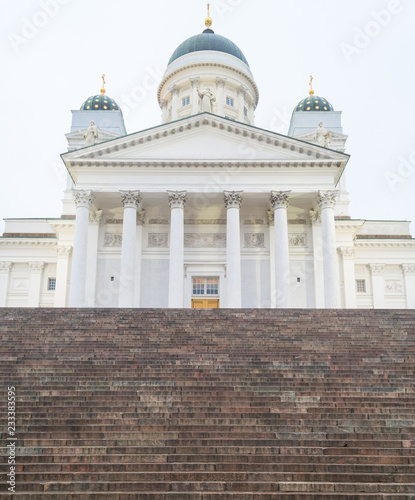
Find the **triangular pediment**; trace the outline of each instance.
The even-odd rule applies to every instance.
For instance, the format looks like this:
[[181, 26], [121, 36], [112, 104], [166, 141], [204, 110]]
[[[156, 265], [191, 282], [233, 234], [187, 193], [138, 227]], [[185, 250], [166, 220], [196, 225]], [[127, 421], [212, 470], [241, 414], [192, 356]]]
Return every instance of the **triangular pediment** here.
[[348, 155], [255, 127], [231, 121], [215, 115], [204, 113], [125, 136], [99, 144], [67, 153], [62, 156], [66, 164], [96, 161], [102, 163], [110, 162], [120, 164], [141, 161], [161, 162], [166, 161], [206, 161], [214, 163], [222, 161], [237, 161], [254, 163], [263, 161], [300, 162], [336, 162], [345, 165], [348, 159]]

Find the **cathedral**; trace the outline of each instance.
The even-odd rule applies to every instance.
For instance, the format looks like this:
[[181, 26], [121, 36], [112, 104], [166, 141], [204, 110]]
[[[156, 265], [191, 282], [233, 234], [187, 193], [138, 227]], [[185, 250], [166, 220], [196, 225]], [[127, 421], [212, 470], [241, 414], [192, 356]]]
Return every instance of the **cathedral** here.
[[101, 92], [85, 100], [78, 110], [73, 110], [71, 131], [67, 133], [68, 151], [60, 155], [69, 174], [60, 219], [7, 219], [0, 243], [0, 307], [240, 308], [415, 308], [415, 241], [410, 234], [408, 222], [352, 220], [346, 183], [348, 157], [340, 110], [335, 110], [328, 99], [315, 95], [311, 77], [309, 94], [294, 107], [287, 136], [258, 127], [254, 118], [260, 92], [243, 51], [231, 41], [211, 30], [212, 20], [208, 15], [204, 31], [184, 41], [172, 54], [157, 92], [163, 123], [127, 135], [121, 108], [106, 94], [104, 78]]

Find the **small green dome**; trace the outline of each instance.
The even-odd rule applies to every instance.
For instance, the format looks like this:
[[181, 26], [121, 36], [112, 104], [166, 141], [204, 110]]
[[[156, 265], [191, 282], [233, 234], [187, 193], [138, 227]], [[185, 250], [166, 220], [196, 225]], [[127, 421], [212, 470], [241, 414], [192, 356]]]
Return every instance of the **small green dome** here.
[[313, 95], [309, 95], [309, 96], [301, 101], [297, 106], [294, 111], [316, 111], [323, 112], [334, 111], [333, 106], [324, 98], [317, 96]]
[[182, 56], [193, 52], [202, 51], [217, 51], [229, 54], [241, 60], [249, 67], [249, 65], [244, 55], [237, 45], [230, 40], [220, 35], [215, 34], [211, 29], [206, 29], [200, 34], [193, 36], [182, 43], [174, 52], [169, 61], [169, 65], [174, 61]]
[[117, 103], [111, 98], [104, 94], [100, 94], [93, 96], [89, 97], [81, 106], [80, 110], [95, 110], [93, 111], [100, 110], [119, 110]]

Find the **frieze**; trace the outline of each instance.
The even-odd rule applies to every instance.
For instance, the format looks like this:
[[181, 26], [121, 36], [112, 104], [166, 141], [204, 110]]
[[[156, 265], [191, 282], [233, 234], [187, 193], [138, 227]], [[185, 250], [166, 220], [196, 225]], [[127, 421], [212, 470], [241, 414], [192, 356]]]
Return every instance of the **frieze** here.
[[167, 248], [168, 246], [168, 233], [149, 233], [148, 236], [148, 247], [151, 248]]
[[185, 219], [184, 222], [185, 225], [224, 225], [227, 223], [226, 219]]
[[184, 244], [185, 248], [226, 248], [226, 233], [185, 233], [184, 238]]
[[262, 219], [258, 219], [252, 218], [250, 219], [245, 219], [244, 224], [245, 225], [262, 225], [264, 224], [264, 220]]
[[295, 234], [289, 234], [288, 239], [289, 237], [289, 246], [292, 247], [307, 247], [307, 235], [304, 233], [297, 233]]
[[123, 223], [123, 219], [109, 218], [107, 218], [105, 222], [106, 224], [110, 224], [115, 225], [121, 224]]
[[303, 218], [300, 218], [296, 219], [289, 219], [288, 222], [289, 225], [303, 225], [307, 224], [307, 220]]
[[245, 233], [244, 236], [244, 247], [247, 248], [264, 248], [265, 246], [265, 237], [264, 233]]
[[169, 224], [169, 220], [166, 218], [149, 218], [148, 220], [148, 224], [156, 224], [167, 225]]
[[0, 272], [10, 272], [11, 269], [13, 264], [11, 261], [0, 261]]
[[105, 232], [104, 241], [104, 247], [121, 247], [122, 245], [122, 234], [106, 233]]
[[388, 280], [386, 281], [385, 282], [385, 293], [388, 294], [402, 294], [403, 292], [403, 286], [401, 282], [396, 280]]

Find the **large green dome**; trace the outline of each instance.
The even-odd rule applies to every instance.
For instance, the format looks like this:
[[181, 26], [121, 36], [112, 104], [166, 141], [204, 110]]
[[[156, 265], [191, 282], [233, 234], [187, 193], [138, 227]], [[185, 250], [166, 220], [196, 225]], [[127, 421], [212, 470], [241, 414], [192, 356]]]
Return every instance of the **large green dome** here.
[[244, 55], [237, 45], [230, 40], [220, 35], [215, 34], [211, 29], [206, 29], [200, 34], [193, 36], [182, 43], [174, 52], [170, 59], [168, 65], [180, 57], [193, 52], [202, 51], [217, 51], [226, 53], [236, 57], [244, 62], [248, 67], [249, 65]]
[[83, 110], [95, 110], [93, 111], [100, 110], [119, 110], [118, 106], [114, 99], [111, 98], [104, 94], [100, 94], [93, 96], [89, 97], [82, 105], [80, 109]]

